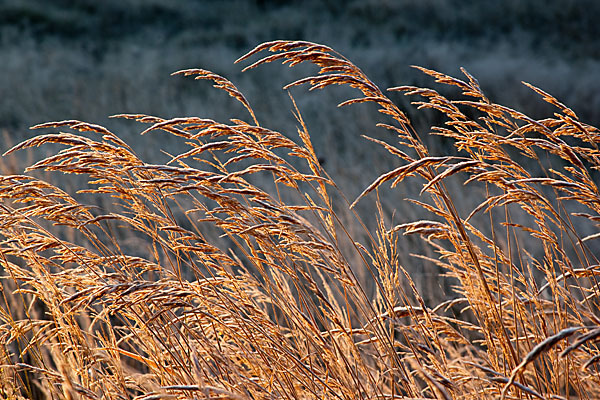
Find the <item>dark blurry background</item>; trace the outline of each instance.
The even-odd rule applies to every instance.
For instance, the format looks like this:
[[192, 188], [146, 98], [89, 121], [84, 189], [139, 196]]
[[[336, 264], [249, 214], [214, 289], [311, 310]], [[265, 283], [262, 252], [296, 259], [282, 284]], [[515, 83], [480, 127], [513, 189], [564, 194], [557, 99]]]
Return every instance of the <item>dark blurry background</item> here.
[[[296, 137], [291, 100], [281, 87], [316, 71], [308, 65], [292, 69], [281, 65], [267, 65], [242, 73], [244, 65], [233, 65], [234, 60], [261, 42], [279, 39], [300, 39], [328, 44], [356, 63], [381, 89], [401, 85], [425, 85], [448, 91], [409, 66], [418, 65], [458, 76], [462, 65], [477, 78], [491, 100], [514, 108], [540, 119], [553, 112], [536, 94], [519, 83], [523, 80], [543, 88], [574, 109], [585, 123], [600, 126], [600, 0], [515, 0], [493, 1], [438, 0], [275, 1], [109, 0], [0, 0], [0, 152], [33, 134], [27, 127], [47, 121], [77, 119], [104, 125], [129, 142], [143, 159], [152, 164], [166, 157], [160, 149], [172, 154], [181, 151], [181, 143], [162, 132], [139, 137], [146, 126], [107, 117], [119, 113], [142, 113], [161, 117], [198, 116], [226, 122], [231, 118], [249, 119], [245, 110], [225, 93], [211, 87], [208, 82], [169, 76], [174, 71], [189, 68], [206, 68], [231, 79], [247, 97], [262, 125]], [[310, 94], [304, 86], [292, 90], [326, 168], [351, 201], [378, 176], [399, 164], [380, 147], [359, 137], [363, 134], [394, 141], [388, 132], [374, 127], [383, 117], [370, 105], [357, 105], [339, 110], [335, 105], [357, 94], [346, 88], [331, 88]], [[416, 112], [405, 97], [392, 93], [436, 152], [445, 152], [449, 143], [426, 135], [430, 126], [439, 122], [435, 113]], [[402, 198], [416, 196], [421, 188], [404, 185], [380, 197], [386, 211], [395, 210], [396, 223], [416, 219], [413, 209], [403, 207]], [[0, 173], [17, 173], [42, 154], [21, 152], [0, 162]], [[359, 204], [368, 223], [374, 223], [372, 203]], [[467, 210], [482, 197], [468, 196], [459, 202]], [[407, 242], [406, 252], [422, 250]]]
[[[382, 88], [406, 84], [430, 84], [430, 80], [410, 68], [414, 64], [456, 75], [461, 65], [477, 77], [491, 99], [533, 114], [544, 112], [542, 102], [519, 82], [524, 80], [539, 86], [575, 109], [584, 121], [597, 125], [600, 121], [600, 23], [600, 2], [595, 0], [549, 0], [464, 1], [460, 0], [252, 1], [233, 0], [211, 1], [175, 0], [0, 0], [0, 127], [16, 139], [28, 133], [27, 126], [46, 121], [72, 118], [108, 124], [106, 117], [113, 113], [135, 112], [168, 116], [195, 115], [225, 119], [244, 114], [226, 95], [217, 92], [205, 83], [168, 75], [183, 68], [206, 68], [230, 78], [246, 94], [264, 125], [282, 128], [294, 123], [289, 114], [290, 104], [280, 87], [304, 73], [279, 66], [263, 68], [241, 74], [241, 65], [232, 65], [235, 59], [261, 42], [278, 39], [301, 39], [324, 43], [337, 49], [357, 64]], [[320, 135], [337, 135], [339, 140], [354, 140], [355, 132], [336, 132], [338, 117], [329, 113], [343, 96], [317, 93], [304, 100], [304, 90], [295, 90], [294, 95], [302, 98], [304, 109]], [[321, 103], [331, 104], [332, 108], [321, 111]]]
[[[0, 0], [0, 140], [0, 151], [30, 135], [29, 126], [46, 121], [76, 119], [105, 125], [138, 147], [143, 157], [159, 157], [152, 135], [139, 140], [140, 125], [106, 118], [115, 113], [143, 113], [162, 117], [197, 116], [226, 121], [231, 117], [246, 118], [246, 113], [236, 102], [207, 83], [168, 75], [183, 68], [206, 68], [231, 79], [249, 99], [262, 125], [295, 135], [290, 99], [281, 86], [315, 71], [309, 67], [292, 69], [279, 65], [269, 65], [241, 74], [242, 65], [233, 65], [234, 60], [261, 42], [279, 39], [303, 39], [330, 45], [361, 67], [380, 88], [409, 84], [432, 85], [432, 80], [409, 66], [418, 65], [459, 76], [461, 65], [477, 77], [491, 100], [540, 118], [552, 111], [542, 100], [519, 82], [523, 80], [543, 88], [574, 109], [586, 123], [600, 125], [600, 0], [546, 0], [464, 1], [460, 0], [253, 1], [233, 0], [211, 1], [173, 0]], [[311, 94], [303, 87], [292, 90], [329, 171], [343, 184], [348, 177], [350, 197], [388, 168], [377, 145], [366, 143], [359, 135], [390, 135], [373, 127], [382, 117], [367, 106], [355, 106], [342, 111], [334, 106], [354, 93], [335, 88]], [[435, 114], [415, 113], [406, 98], [392, 95], [411, 114], [416, 125], [425, 131], [436, 119]], [[177, 143], [162, 135], [160, 144], [166, 151], [175, 152]], [[364, 168], [357, 161], [371, 165], [367, 174]]]

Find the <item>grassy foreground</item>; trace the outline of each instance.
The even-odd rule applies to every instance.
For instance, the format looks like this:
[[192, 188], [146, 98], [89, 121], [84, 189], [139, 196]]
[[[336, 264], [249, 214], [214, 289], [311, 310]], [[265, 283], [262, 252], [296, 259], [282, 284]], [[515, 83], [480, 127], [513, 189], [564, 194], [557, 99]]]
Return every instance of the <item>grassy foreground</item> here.
[[[315, 398], [362, 399], [599, 398], [600, 390], [598, 338], [600, 334], [597, 227], [600, 216], [598, 181], [600, 130], [580, 121], [574, 111], [538, 88], [529, 87], [557, 110], [553, 116], [537, 120], [487, 99], [471, 74], [459, 79], [421, 68], [438, 82], [461, 90], [460, 100], [450, 100], [432, 89], [405, 86], [388, 89], [419, 97], [416, 106], [440, 111], [447, 122], [424, 133], [443, 136], [456, 145], [451, 154], [432, 154], [407, 117], [360, 69], [329, 47], [307, 42], [274, 41], [259, 46], [237, 61], [264, 56], [246, 68], [276, 61], [316, 64], [319, 74], [289, 84], [324, 88], [331, 85], [349, 85], [361, 94], [341, 104], [372, 103], [385, 115], [381, 125], [395, 135], [395, 145], [372, 139], [398, 158], [399, 166], [377, 178], [356, 200], [347, 201], [323, 169], [298, 109], [297, 140], [260, 126], [249, 103], [229, 80], [205, 70], [191, 68], [177, 73], [209, 80], [243, 104], [250, 118], [223, 123], [196, 117], [165, 119], [144, 115], [118, 115], [148, 124], [147, 130], [183, 138], [189, 149], [164, 164], [145, 162], [115, 134], [95, 124], [72, 120], [42, 124], [35, 128], [60, 128], [66, 131], [39, 135], [10, 149], [7, 153], [54, 142], [65, 146], [62, 150], [32, 165], [29, 169], [86, 175], [90, 185], [74, 194], [30, 175], [3, 175], [0, 179], [0, 261], [4, 275], [0, 321], [1, 364], [0, 393], [5, 398], [175, 399], [182, 398], [233, 399]], [[453, 285], [455, 296], [437, 304], [428, 304], [399, 260], [398, 243], [406, 234], [422, 239], [435, 250], [435, 257], [416, 257], [417, 262], [437, 264]], [[431, 219], [392, 224], [375, 199], [386, 185], [418, 185], [422, 196], [409, 201], [431, 213]], [[370, 200], [378, 228], [363, 244], [352, 236], [361, 220], [350, 226], [339, 216]], [[109, 212], [80, 200], [87, 194], [108, 198], [118, 210]], [[476, 208], [466, 210], [462, 198], [481, 195]], [[271, 178], [271, 185], [257, 185], [256, 176]]]

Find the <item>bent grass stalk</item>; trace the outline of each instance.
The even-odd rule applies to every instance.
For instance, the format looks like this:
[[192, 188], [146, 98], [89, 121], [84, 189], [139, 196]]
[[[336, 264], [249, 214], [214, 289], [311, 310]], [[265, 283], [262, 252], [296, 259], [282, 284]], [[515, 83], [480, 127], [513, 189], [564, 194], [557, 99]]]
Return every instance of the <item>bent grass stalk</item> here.
[[[556, 108], [554, 116], [537, 120], [487, 99], [475, 78], [463, 70], [464, 80], [423, 68], [418, 68], [441, 84], [458, 88], [463, 98], [454, 101], [429, 88], [402, 86], [388, 89], [421, 98], [413, 104], [443, 113], [447, 123], [428, 132], [448, 138], [456, 147], [449, 154], [433, 155], [403, 112], [353, 63], [327, 46], [301, 41], [272, 41], [258, 46], [236, 62], [262, 55], [244, 70], [279, 61], [292, 66], [309, 62], [319, 67], [318, 73], [285, 86], [309, 85], [311, 90], [345, 84], [360, 91], [359, 97], [341, 102], [340, 107], [374, 102], [386, 120], [379, 125], [394, 134], [396, 145], [370, 138], [399, 159], [400, 166], [374, 180], [353, 203], [333, 201], [336, 183], [323, 169], [295, 102], [299, 141], [260, 125], [251, 105], [230, 80], [203, 69], [190, 69], [174, 73], [211, 81], [247, 108], [252, 121], [233, 119], [229, 124], [196, 117], [167, 119], [139, 114], [116, 115], [150, 125], [143, 132], [180, 136], [188, 148], [161, 165], [145, 162], [113, 132], [94, 124], [72, 120], [40, 124], [33, 128], [67, 130], [42, 134], [14, 146], [5, 154], [53, 143], [65, 148], [26, 169], [88, 176], [90, 186], [72, 194], [29, 174], [0, 176], [0, 230], [4, 304], [0, 309], [2, 356], [0, 392], [4, 397], [149, 399], [170, 398], [318, 398], [357, 399], [596, 398], [600, 395], [598, 332], [600, 328], [597, 244], [600, 198], [597, 182], [600, 130], [580, 121], [574, 111], [538, 88], [525, 84]], [[406, 235], [418, 235], [435, 250], [438, 258], [420, 257], [441, 267], [453, 284], [456, 297], [427, 305], [407, 269], [398, 262], [398, 243]], [[411, 200], [431, 217], [389, 226], [384, 212], [371, 193], [407, 183], [422, 186], [420, 198]], [[369, 200], [379, 227], [360, 244], [337, 213]], [[88, 194], [113, 199], [114, 211], [80, 202], [77, 197]], [[466, 208], [463, 197], [482, 192], [480, 203], [473, 209]], [[143, 247], [128, 246], [122, 239], [133, 235]], [[465, 185], [463, 193], [448, 184], [453, 178]], [[357, 269], [366, 269], [370, 281], [358, 279]], [[356, 224], [368, 230], [355, 212]]]

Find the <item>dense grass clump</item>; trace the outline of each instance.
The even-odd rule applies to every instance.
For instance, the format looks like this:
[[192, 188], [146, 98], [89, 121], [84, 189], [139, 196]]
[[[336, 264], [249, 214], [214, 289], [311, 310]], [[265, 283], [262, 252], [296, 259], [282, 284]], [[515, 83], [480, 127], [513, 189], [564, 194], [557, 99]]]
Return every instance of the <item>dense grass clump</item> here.
[[[243, 104], [250, 118], [227, 123], [196, 117], [166, 119], [145, 115], [116, 115], [149, 125], [142, 133], [153, 131], [182, 138], [189, 148], [161, 163], [143, 161], [126, 142], [102, 126], [74, 120], [47, 123], [34, 127], [66, 130], [39, 135], [13, 147], [7, 153], [55, 142], [66, 147], [27, 168], [89, 177], [86, 188], [70, 193], [33, 175], [0, 176], [0, 229], [3, 301], [0, 311], [0, 393], [7, 398], [215, 399], [302, 398], [372, 399], [599, 398], [600, 297], [597, 224], [600, 219], [600, 194], [597, 183], [600, 131], [580, 121], [575, 112], [538, 88], [527, 85], [557, 110], [549, 118], [535, 119], [489, 100], [468, 72], [462, 80], [424, 68], [419, 69], [440, 83], [460, 89], [460, 100], [450, 100], [432, 89], [404, 86], [389, 89], [421, 98], [414, 104], [441, 112], [446, 123], [418, 134], [407, 116], [354, 64], [327, 46], [306, 42], [275, 41], [260, 45], [237, 61], [270, 51], [246, 69], [279, 60], [291, 66], [308, 62], [319, 66], [318, 74], [291, 83], [288, 87], [307, 84], [313, 89], [346, 84], [361, 94], [340, 104], [374, 103], [386, 120], [379, 125], [394, 134], [396, 144], [370, 138], [398, 159], [398, 167], [378, 177], [354, 202], [347, 201], [323, 168], [298, 109], [293, 109], [299, 126], [295, 139], [261, 126], [250, 103], [229, 80], [205, 70], [189, 69], [177, 73], [209, 80]], [[399, 251], [405, 236], [419, 238], [434, 250], [428, 255], [414, 255], [415, 264], [436, 264], [453, 291], [451, 298], [421, 294]], [[418, 186], [421, 195], [407, 201], [431, 215], [427, 219], [411, 220], [412, 214], [388, 216], [375, 195], [389, 184]], [[455, 146], [448, 154], [434, 154], [419, 134], [440, 135]], [[352, 213], [355, 205], [372, 201], [366, 223]]]

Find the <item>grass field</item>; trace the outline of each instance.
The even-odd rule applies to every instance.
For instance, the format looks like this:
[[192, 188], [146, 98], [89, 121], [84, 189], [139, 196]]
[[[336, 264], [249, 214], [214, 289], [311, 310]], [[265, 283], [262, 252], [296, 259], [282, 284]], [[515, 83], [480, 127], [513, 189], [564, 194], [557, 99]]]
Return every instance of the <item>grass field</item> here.
[[[237, 61], [263, 56], [247, 69], [281, 60], [291, 66], [307, 62], [319, 66], [318, 74], [291, 83], [319, 88], [346, 84], [360, 95], [341, 104], [349, 108], [372, 102], [387, 119], [381, 126], [397, 136], [395, 145], [371, 138], [399, 160], [400, 166], [379, 176], [350, 205], [322, 167], [298, 108], [296, 139], [260, 126], [247, 99], [229, 80], [203, 69], [184, 69], [176, 74], [210, 81], [240, 103], [249, 115], [226, 124], [199, 117], [166, 119], [140, 114], [116, 115], [150, 125], [143, 133], [156, 131], [184, 139], [188, 147], [164, 164], [143, 161], [128, 144], [103, 126], [72, 120], [40, 124], [35, 129], [58, 128], [69, 132], [43, 134], [16, 145], [7, 154], [55, 142], [67, 147], [28, 168], [89, 176], [87, 192], [102, 198], [111, 197], [117, 212], [82, 203], [56, 186], [26, 175], [5, 175], [1, 181], [4, 284], [2, 394], [7, 397], [163, 399], [167, 398], [445, 398], [595, 398], [598, 394], [598, 288], [597, 229], [600, 195], [593, 175], [599, 166], [598, 129], [579, 121], [575, 112], [535, 86], [529, 87], [557, 110], [554, 116], [538, 120], [489, 100], [468, 72], [462, 80], [427, 69], [420, 70], [440, 83], [458, 88], [469, 100], [450, 100], [431, 89], [405, 86], [388, 89], [423, 99], [414, 104], [441, 112], [446, 118], [445, 125], [430, 130], [455, 144], [456, 154], [433, 156], [406, 115], [359, 68], [327, 46], [304, 42], [275, 41], [261, 45]], [[400, 235], [418, 237], [434, 250], [422, 260], [436, 265], [453, 285], [450, 297], [423, 296], [404, 264]], [[418, 187], [421, 192], [411, 206], [425, 209], [432, 217], [393, 225], [373, 196], [387, 182]], [[377, 230], [371, 233], [357, 215], [348, 223], [355, 205], [369, 199]], [[479, 204], [466, 215], [464, 199], [477, 194]], [[365, 230], [358, 241], [352, 232], [362, 226]]]
[[[0, 308], [0, 395], [5, 398], [337, 398], [360, 399], [597, 398], [600, 322], [598, 312], [598, 223], [600, 215], [597, 84], [598, 55], [594, 46], [593, 2], [550, 4], [539, 10], [533, 2], [504, 2], [487, 7], [459, 2], [318, 2], [298, 3], [258, 2], [6, 2], [0, 5], [3, 62], [0, 86], [14, 96], [0, 100], [0, 120], [5, 154], [0, 161], [0, 240], [3, 296]], [[302, 41], [274, 41], [259, 46], [232, 64], [257, 42], [281, 36], [314, 40], [326, 38], [329, 46]], [[34, 124], [37, 137], [25, 132]]]

